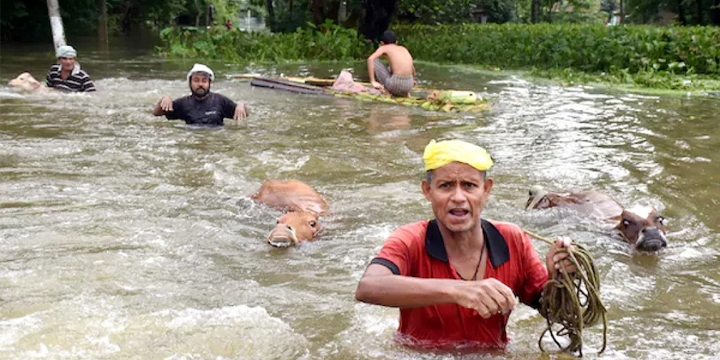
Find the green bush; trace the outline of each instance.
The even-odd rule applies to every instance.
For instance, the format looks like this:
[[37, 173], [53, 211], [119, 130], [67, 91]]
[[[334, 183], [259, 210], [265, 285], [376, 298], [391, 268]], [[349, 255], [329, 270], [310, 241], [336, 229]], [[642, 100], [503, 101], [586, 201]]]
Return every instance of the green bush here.
[[165, 46], [158, 50], [168, 56], [210, 59], [222, 59], [240, 62], [246, 61], [267, 62], [277, 62], [285, 60], [341, 60], [362, 58], [366, 56], [368, 51], [368, 44], [352, 29], [348, 29], [329, 23], [318, 26], [310, 25], [308, 29], [299, 29], [292, 33], [245, 32], [234, 30], [229, 31], [223, 27], [218, 27], [209, 29], [188, 27], [163, 29], [160, 34]]
[[518, 69], [528, 68], [555, 69], [569, 68], [589, 72], [626, 70], [632, 73], [651, 70], [682, 74], [720, 74], [720, 29], [716, 27], [679, 27], [617, 26], [566, 24], [463, 24], [434, 26], [414, 25], [398, 26], [394, 28], [400, 40], [417, 59], [445, 63], [486, 65]]
[[[531, 69], [534, 75], [561, 79], [571, 82], [601, 82], [639, 87], [686, 90], [698, 89], [711, 90], [720, 89], [720, 29], [715, 27], [679, 27], [615, 26], [568, 24], [461, 24], [457, 25], [394, 25], [400, 43], [409, 49], [416, 59], [439, 63], [467, 64], [514, 69]], [[176, 57], [206, 58], [242, 62], [263, 62], [364, 59], [373, 49], [353, 30], [327, 23], [317, 27], [311, 25], [306, 29], [298, 29], [293, 33], [268, 33], [229, 31], [225, 29], [169, 28], [160, 32], [165, 44], [161, 52]]]

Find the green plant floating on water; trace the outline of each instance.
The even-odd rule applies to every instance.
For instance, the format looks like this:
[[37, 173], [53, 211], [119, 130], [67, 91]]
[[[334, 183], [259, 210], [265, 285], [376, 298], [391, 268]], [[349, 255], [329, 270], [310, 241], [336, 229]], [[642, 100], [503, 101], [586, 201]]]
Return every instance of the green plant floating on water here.
[[475, 113], [482, 112], [490, 108], [486, 100], [474, 92], [468, 91], [459, 91], [449, 90], [445, 91], [437, 90], [430, 93], [425, 97], [392, 97], [388, 95], [375, 95], [368, 93], [346, 93], [329, 90], [337, 97], [352, 98], [362, 101], [376, 101], [411, 106], [418, 106], [425, 110], [432, 111], [452, 112]]

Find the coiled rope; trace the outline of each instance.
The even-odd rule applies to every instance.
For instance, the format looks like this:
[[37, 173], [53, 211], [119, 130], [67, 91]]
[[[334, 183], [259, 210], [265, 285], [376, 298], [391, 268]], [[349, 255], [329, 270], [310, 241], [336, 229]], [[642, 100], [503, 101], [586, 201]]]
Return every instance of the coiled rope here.
[[[566, 252], [570, 255], [566, 259], [570, 261], [578, 270], [571, 274], [557, 270], [552, 274], [542, 293], [540, 302], [541, 306], [540, 312], [545, 315], [547, 322], [547, 327], [542, 333], [538, 342], [541, 351], [546, 352], [542, 344], [542, 340], [546, 333], [550, 333], [553, 340], [561, 351], [576, 353], [582, 358], [582, 333], [585, 327], [594, 326], [601, 318], [603, 323], [603, 335], [602, 346], [598, 353], [599, 355], [606, 349], [607, 327], [606, 309], [602, 303], [600, 296], [600, 283], [599, 276], [592, 257], [587, 249], [580, 244], [574, 243], [574, 248], [561, 248], [556, 252]], [[553, 241], [529, 231], [525, 230], [528, 235], [554, 246]], [[558, 336], [567, 336], [570, 341], [568, 345], [563, 347], [558, 340]], [[552, 330], [553, 324], [559, 324], [561, 328], [555, 335]], [[560, 264], [565, 270], [564, 261]]]

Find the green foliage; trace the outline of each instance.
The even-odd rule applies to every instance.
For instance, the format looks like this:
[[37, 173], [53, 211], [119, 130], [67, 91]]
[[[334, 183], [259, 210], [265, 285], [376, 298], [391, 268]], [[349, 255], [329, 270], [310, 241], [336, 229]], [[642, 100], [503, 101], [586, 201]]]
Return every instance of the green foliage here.
[[[399, 34], [400, 43], [409, 49], [416, 59], [444, 63], [483, 65], [519, 69], [571, 69], [588, 73], [623, 74], [657, 74], [666, 73], [690, 76], [694, 74], [720, 75], [720, 29], [712, 27], [670, 27], [549, 24], [526, 25], [520, 24], [463, 24], [438, 26], [406, 25], [392, 27]], [[241, 61], [270, 61], [316, 59], [321, 60], [364, 59], [368, 52], [367, 43], [360, 38], [355, 30], [343, 28], [328, 22], [318, 27], [308, 24], [308, 28], [285, 34], [252, 33], [226, 30], [221, 28], [205, 29], [188, 28], [163, 30], [161, 36], [167, 45], [160, 52], [171, 56], [203, 58], [218, 58]]]
[[480, 22], [480, 17], [479, 12], [482, 8], [487, 16], [487, 21], [492, 22], [501, 23], [511, 21], [515, 19], [515, 11], [517, 0], [429, 0], [403, 0], [398, 3], [398, 13], [401, 18], [413, 22], [432, 25], [437, 24], [474, 22]]
[[402, 42], [417, 59], [446, 63], [473, 64], [498, 66], [518, 69], [536, 67], [542, 69], [569, 68], [587, 72], [607, 72], [625, 69], [632, 74], [644, 71], [666, 71], [681, 74], [720, 74], [720, 29], [713, 27], [667, 27], [552, 24], [523, 25], [519, 24], [464, 24], [458, 25], [424, 26], [420, 25], [398, 26], [394, 28]]
[[406, 0], [398, 2], [398, 12], [417, 19], [421, 23], [427, 24], [450, 23], [466, 21], [470, 19], [470, 7], [472, 0]]
[[278, 62], [285, 60], [337, 60], [362, 58], [368, 54], [367, 44], [357, 33], [354, 29], [347, 29], [333, 24], [328, 21], [320, 26], [309, 24], [307, 29], [300, 29], [292, 33], [281, 33], [273, 34], [262, 32], [229, 31], [221, 27], [208, 29], [187, 27], [177, 29], [173, 28], [167, 28], [161, 31], [161, 36], [166, 45], [158, 50], [163, 54], [175, 57], [222, 59], [235, 61]]
[[562, 79], [562, 82], [569, 85], [576, 84], [605, 84], [613, 87], [628, 88], [644, 88], [687, 91], [720, 90], [720, 79], [716, 76], [712, 76], [693, 74], [680, 75], [665, 71], [646, 70], [636, 73], [630, 73], [627, 69], [613, 70], [607, 73], [587, 73], [567, 68], [565, 69], [552, 69], [548, 70], [532, 69], [531, 74], [538, 77], [553, 79]]
[[[661, 14], [661, 10], [666, 10], [675, 14], [679, 13], [681, 5], [686, 20], [688, 24], [700, 25], [708, 23], [710, 13], [714, 7], [715, 0], [626, 0], [625, 9], [628, 14], [627, 21], [638, 23], [651, 23], [657, 20]], [[699, 5], [701, 13], [697, 14]]]
[[[295, 31], [299, 28], [307, 28], [307, 24], [311, 22], [311, 15], [309, 9], [309, 0], [275, 0], [275, 19], [273, 28], [271, 30], [274, 32], [290, 33]], [[292, 10], [290, 10], [290, 3], [292, 3]], [[268, 20], [266, 23], [270, 23]]]

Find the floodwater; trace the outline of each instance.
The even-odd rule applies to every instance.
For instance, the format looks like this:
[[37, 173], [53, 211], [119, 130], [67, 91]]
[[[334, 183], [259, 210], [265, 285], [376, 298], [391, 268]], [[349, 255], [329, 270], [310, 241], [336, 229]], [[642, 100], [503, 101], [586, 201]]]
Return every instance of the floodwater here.
[[[25, 70], [42, 79], [54, 59], [49, 46], [3, 45], [0, 69], [0, 359], [524, 359], [555, 358], [541, 353], [536, 342], [546, 323], [535, 311], [523, 305], [510, 316], [509, 329], [512, 340], [506, 351], [487, 354], [421, 353], [403, 348], [392, 341], [399, 311], [355, 302], [353, 294], [361, 274], [393, 228], [431, 216], [430, 208], [420, 191], [423, 148], [430, 139], [460, 138], [485, 146], [495, 159], [493, 195], [483, 216], [516, 223], [547, 236], [568, 235], [589, 247], [601, 274], [603, 300], [608, 309], [608, 349], [599, 359], [720, 359], [720, 276], [717, 270], [720, 250], [720, 140], [716, 99], [641, 95], [579, 87], [561, 87], [524, 80], [507, 73], [487, 74], [466, 69], [417, 64], [421, 85], [481, 91], [491, 99], [492, 111], [482, 115], [435, 113], [396, 105], [301, 95], [251, 87], [247, 81], [229, 78], [230, 74], [245, 73], [328, 76], [350, 67], [363, 78], [362, 63], [256, 66], [210, 63], [218, 78], [211, 89], [248, 104], [253, 112], [246, 121], [227, 120], [223, 129], [194, 129], [150, 114], [162, 94], [178, 97], [189, 93], [184, 75], [194, 62], [173, 62], [151, 56], [146, 44], [114, 38], [106, 52], [89, 43], [79, 43], [79, 61], [96, 81], [97, 94], [24, 94], [7, 87], [8, 80]], [[657, 256], [638, 254], [602, 228], [567, 211], [524, 211], [527, 189], [535, 183], [553, 190], [601, 189], [627, 205], [648, 204], [661, 208], [670, 222], [669, 247]], [[248, 197], [266, 178], [297, 178], [315, 187], [329, 202], [332, 213], [325, 217], [326, 231], [319, 241], [284, 250], [271, 248], [263, 241], [279, 212], [252, 203]], [[586, 330], [586, 358], [598, 358], [600, 326]], [[537, 250], [544, 255], [547, 245], [537, 241]]]

